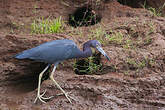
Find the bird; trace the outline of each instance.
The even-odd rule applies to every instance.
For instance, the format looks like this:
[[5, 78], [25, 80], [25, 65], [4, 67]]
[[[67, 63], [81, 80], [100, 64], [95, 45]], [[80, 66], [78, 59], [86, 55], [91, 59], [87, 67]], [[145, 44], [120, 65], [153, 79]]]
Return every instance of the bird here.
[[101, 43], [97, 40], [90, 40], [84, 43], [83, 46], [83, 51], [79, 49], [75, 42], [72, 40], [67, 39], [64, 39], [60, 40], [53, 40], [42, 44], [33, 48], [25, 50], [15, 55], [14, 58], [19, 59], [27, 59], [42, 62], [44, 62], [48, 64], [44, 70], [39, 74], [38, 86], [37, 95], [34, 101], [34, 103], [36, 103], [38, 99], [45, 104], [47, 99], [51, 99], [53, 96], [48, 97], [44, 97], [46, 90], [41, 94], [40, 95], [41, 84], [41, 80], [43, 75], [48, 69], [51, 65], [53, 65], [53, 69], [49, 76], [50, 80], [52, 80], [57, 87], [59, 89], [60, 89], [70, 103], [72, 103], [71, 100], [72, 97], [69, 96], [68, 93], [65, 92], [56, 81], [53, 76], [55, 71], [58, 64], [63, 61], [68, 59], [79, 58], [86, 58], [92, 56], [93, 53], [92, 48], [99, 51], [102, 54], [110, 61], [110, 60], [109, 56], [105, 53], [101, 46]]

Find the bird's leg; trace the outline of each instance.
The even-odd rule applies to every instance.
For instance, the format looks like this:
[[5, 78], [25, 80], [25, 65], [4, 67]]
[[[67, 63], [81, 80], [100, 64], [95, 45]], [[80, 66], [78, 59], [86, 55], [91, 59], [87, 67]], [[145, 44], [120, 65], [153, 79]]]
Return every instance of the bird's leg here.
[[46, 98], [42, 96], [46, 93], [46, 89], [43, 94], [40, 95], [40, 91], [41, 81], [43, 75], [48, 68], [49, 68], [50, 64], [39, 74], [38, 88], [37, 96], [35, 100], [34, 101], [35, 104], [38, 98], [41, 102], [46, 103], [43, 99], [48, 99], [52, 98], [52, 96], [47, 98]]
[[71, 101], [68, 95], [60, 86], [55, 80], [53, 76], [56, 68], [58, 64], [59, 63], [55, 63], [53, 70], [51, 73], [50, 78], [55, 84], [62, 92], [63, 93], [70, 103], [71, 103]]

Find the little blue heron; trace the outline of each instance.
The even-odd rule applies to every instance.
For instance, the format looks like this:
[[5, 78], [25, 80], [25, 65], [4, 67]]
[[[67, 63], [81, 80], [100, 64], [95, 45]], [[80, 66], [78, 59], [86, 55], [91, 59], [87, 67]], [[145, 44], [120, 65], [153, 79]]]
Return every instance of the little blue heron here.
[[15, 58], [20, 59], [29, 59], [36, 60], [36, 61], [48, 63], [48, 64], [44, 70], [39, 74], [38, 89], [37, 96], [34, 102], [35, 104], [38, 98], [41, 102], [46, 103], [44, 100], [52, 98], [52, 96], [50, 97], [43, 97], [43, 96], [46, 92], [46, 91], [42, 94], [40, 94], [40, 91], [41, 79], [45, 71], [53, 64], [54, 64], [54, 67], [49, 77], [62, 92], [71, 104], [71, 101], [68, 95], [60, 86], [55, 80], [53, 77], [55, 70], [58, 64], [63, 61], [68, 59], [77, 58], [84, 58], [92, 56], [92, 49], [90, 48], [94, 48], [101, 52], [109, 61], [110, 59], [101, 47], [101, 43], [96, 40], [90, 40], [83, 44], [83, 51], [80, 50], [77, 46], [74, 41], [66, 39], [62, 40], [55, 40], [45, 43], [42, 44], [38, 46], [24, 51], [16, 55], [15, 54]]

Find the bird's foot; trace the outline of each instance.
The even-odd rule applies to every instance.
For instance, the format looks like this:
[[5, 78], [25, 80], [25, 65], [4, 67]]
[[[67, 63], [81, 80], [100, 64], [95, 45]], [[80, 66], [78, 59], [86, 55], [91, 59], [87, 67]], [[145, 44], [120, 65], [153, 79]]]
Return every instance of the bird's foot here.
[[37, 95], [37, 96], [35, 100], [34, 101], [35, 104], [38, 98], [41, 102], [46, 103], [44, 100], [47, 100], [53, 98], [55, 96], [46, 97], [42, 97], [45, 95], [46, 91], [46, 90], [40, 95], [41, 94]]
[[69, 95], [71, 92], [69, 92], [65, 93], [67, 92], [63, 93], [56, 94], [57, 96], [64, 95], [65, 95], [65, 96], [68, 100], [71, 104], [72, 103], [71, 100], [71, 99], [75, 101], [77, 101], [77, 100]]

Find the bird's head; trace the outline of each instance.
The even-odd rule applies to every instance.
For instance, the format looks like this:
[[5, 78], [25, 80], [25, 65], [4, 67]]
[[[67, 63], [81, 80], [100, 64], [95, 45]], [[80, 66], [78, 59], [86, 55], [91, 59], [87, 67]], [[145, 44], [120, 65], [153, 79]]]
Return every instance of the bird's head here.
[[101, 43], [99, 41], [95, 40], [91, 40], [90, 43], [90, 47], [92, 47], [96, 49], [102, 54], [110, 61], [110, 60], [109, 56], [105, 53], [101, 46]]

